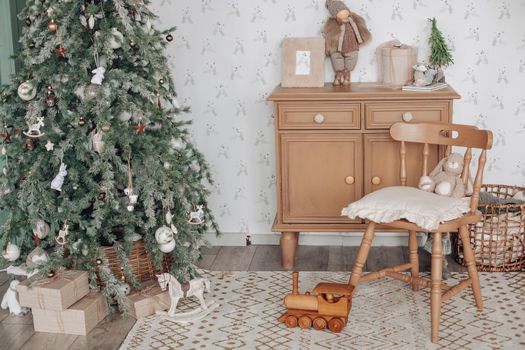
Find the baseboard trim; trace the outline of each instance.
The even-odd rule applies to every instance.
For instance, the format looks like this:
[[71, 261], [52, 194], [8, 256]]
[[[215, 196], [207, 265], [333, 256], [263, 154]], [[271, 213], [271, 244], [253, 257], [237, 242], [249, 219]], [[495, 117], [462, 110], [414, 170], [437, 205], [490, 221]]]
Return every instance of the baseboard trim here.
[[[300, 233], [299, 245], [324, 246], [359, 246], [363, 233], [361, 232], [333, 233], [324, 233], [317, 232], [313, 233]], [[230, 232], [231, 233], [222, 233], [219, 237], [211, 233], [206, 234], [205, 238], [211, 246], [243, 246], [247, 245], [247, 234]], [[376, 232], [376, 236], [373, 242], [372, 246], [406, 246], [408, 243], [408, 234], [401, 232]], [[280, 233], [262, 233], [260, 234], [252, 234], [248, 237], [252, 245], [279, 245]]]

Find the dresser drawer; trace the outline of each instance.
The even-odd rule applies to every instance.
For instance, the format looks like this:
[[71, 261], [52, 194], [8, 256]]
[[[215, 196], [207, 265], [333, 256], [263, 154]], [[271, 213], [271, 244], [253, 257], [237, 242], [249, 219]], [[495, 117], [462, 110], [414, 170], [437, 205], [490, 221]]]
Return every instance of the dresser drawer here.
[[388, 129], [394, 123], [403, 121], [403, 114], [407, 112], [411, 113], [413, 117], [412, 122], [447, 122], [449, 113], [449, 101], [404, 101], [400, 102], [375, 102], [365, 104], [365, 121], [367, 129]]
[[360, 129], [360, 104], [355, 103], [321, 102], [302, 102], [300, 103], [279, 103], [279, 109], [278, 124], [280, 129]]

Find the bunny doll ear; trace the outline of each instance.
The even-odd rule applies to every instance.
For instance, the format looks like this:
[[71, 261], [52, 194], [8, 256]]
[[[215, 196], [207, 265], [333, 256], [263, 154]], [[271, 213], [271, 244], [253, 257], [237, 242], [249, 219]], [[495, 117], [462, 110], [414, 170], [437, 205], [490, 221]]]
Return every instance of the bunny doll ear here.
[[448, 159], [450, 157], [445, 157], [439, 162], [429, 175], [431, 177], [433, 177], [443, 170], [443, 167], [445, 163]]

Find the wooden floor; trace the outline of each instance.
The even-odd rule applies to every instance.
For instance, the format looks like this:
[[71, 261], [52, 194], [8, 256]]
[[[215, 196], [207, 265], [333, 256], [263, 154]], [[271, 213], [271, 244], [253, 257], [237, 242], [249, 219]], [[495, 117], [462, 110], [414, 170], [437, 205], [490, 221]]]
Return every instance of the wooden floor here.
[[[102, 322], [87, 336], [60, 335], [34, 332], [30, 315], [23, 317], [10, 316], [7, 310], [0, 310], [0, 350], [15, 350], [19, 349], [30, 350], [102, 349], [107, 350], [118, 349], [135, 322], [134, 318], [128, 318], [117, 315], [109, 316]], [[205, 269], [220, 271], [271, 271], [282, 270], [280, 263], [280, 251], [278, 246], [249, 246], [247, 247], [217, 247], [205, 249], [199, 265]], [[296, 269], [300, 271], [349, 271], [357, 253], [357, 247], [329, 247], [299, 246], [296, 257]], [[408, 250], [404, 247], [372, 247], [365, 270], [374, 270], [408, 261]], [[430, 255], [420, 249], [420, 271], [429, 271], [430, 261]], [[3, 272], [0, 276], [0, 297], [7, 290], [9, 282], [6, 276]], [[464, 268], [449, 258], [449, 270], [463, 272]]]

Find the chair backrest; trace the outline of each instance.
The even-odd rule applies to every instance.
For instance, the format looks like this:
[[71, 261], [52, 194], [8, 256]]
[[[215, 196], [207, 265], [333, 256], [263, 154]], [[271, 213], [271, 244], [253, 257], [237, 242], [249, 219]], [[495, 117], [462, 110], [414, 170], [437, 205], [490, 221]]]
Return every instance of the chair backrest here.
[[395, 140], [400, 142], [401, 167], [400, 171], [401, 185], [406, 185], [407, 174], [406, 163], [406, 142], [417, 143], [424, 144], [423, 151], [423, 158], [422, 175], [428, 175], [429, 144], [447, 146], [446, 156], [450, 154], [452, 146], [466, 147], [466, 151], [464, 157], [464, 165], [461, 177], [466, 191], [470, 175], [470, 165], [472, 158], [472, 148], [481, 149], [476, 174], [473, 185], [473, 191], [470, 204], [471, 212], [475, 212], [479, 203], [479, 194], [483, 179], [483, 174], [487, 156], [487, 150], [491, 149], [493, 137], [491, 131], [487, 130], [481, 130], [474, 126], [453, 124], [433, 123], [405, 123], [401, 122], [393, 124], [390, 130], [391, 137]]

